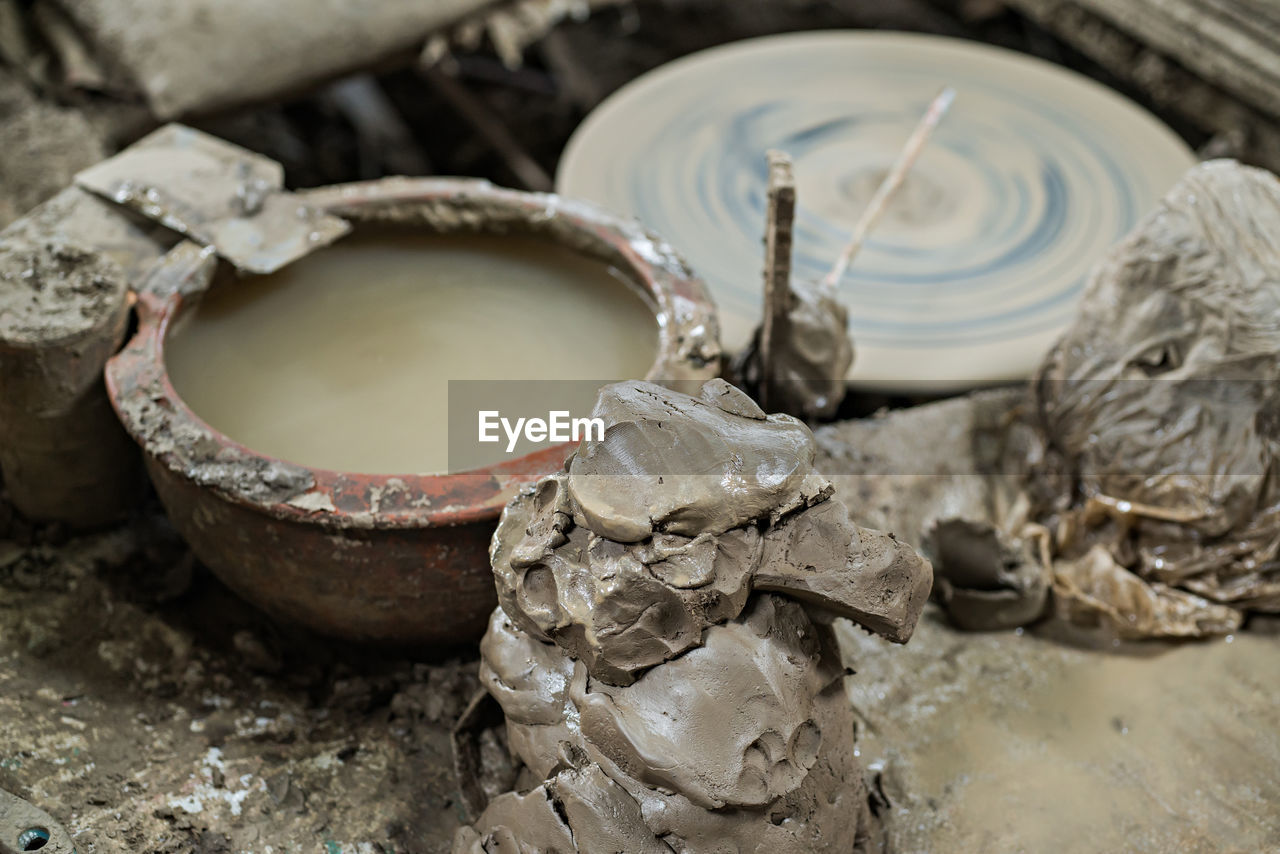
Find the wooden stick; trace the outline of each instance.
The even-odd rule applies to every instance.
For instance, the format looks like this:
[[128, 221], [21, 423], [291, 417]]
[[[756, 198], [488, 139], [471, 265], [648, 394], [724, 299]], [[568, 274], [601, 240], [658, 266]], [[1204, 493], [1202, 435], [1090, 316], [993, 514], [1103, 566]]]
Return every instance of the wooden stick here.
[[543, 39], [539, 47], [543, 58], [550, 67], [564, 97], [584, 113], [596, 106], [606, 94], [596, 75], [584, 65], [575, 54], [565, 33], [558, 29], [552, 29]]
[[930, 135], [954, 100], [955, 90], [946, 86], [935, 98], [908, 140], [897, 160], [879, 186], [853, 230], [849, 241], [833, 267], [821, 283], [824, 287], [834, 290], [871, 230], [883, 214], [890, 200], [902, 183]]
[[764, 310], [760, 340], [760, 373], [759, 394], [761, 407], [768, 412], [768, 405], [773, 349], [776, 342], [785, 340], [788, 330], [791, 301], [790, 277], [796, 193], [791, 158], [783, 152], [771, 150], [767, 153], [769, 174], [765, 243], [764, 288]]
[[428, 175], [432, 170], [429, 160], [419, 146], [403, 117], [372, 74], [366, 73], [347, 77], [331, 86], [327, 94], [330, 101], [348, 120], [356, 131], [358, 144], [360, 176], [365, 179], [381, 176], [384, 165], [392, 174], [409, 175]]
[[552, 192], [554, 182], [542, 167], [530, 156], [496, 115], [457, 80], [437, 68], [419, 68], [421, 75], [453, 108], [504, 160], [515, 176], [527, 189], [544, 192]]

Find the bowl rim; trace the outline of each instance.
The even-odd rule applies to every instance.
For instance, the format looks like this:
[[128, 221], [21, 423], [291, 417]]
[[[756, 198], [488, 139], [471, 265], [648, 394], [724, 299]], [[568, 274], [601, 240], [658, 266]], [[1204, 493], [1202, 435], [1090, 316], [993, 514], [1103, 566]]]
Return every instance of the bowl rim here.
[[[575, 443], [556, 444], [523, 456], [463, 472], [430, 474], [360, 474], [307, 466], [257, 452], [214, 428], [192, 411], [173, 386], [164, 361], [164, 342], [173, 321], [211, 284], [218, 266], [212, 249], [184, 240], [155, 264], [146, 281], [132, 288], [131, 297], [137, 318], [136, 332], [107, 363], [104, 376], [110, 401], [126, 430], [151, 461], [229, 501], [284, 520], [337, 528], [400, 529], [462, 524], [496, 518], [517, 489], [561, 468]], [[657, 353], [645, 380], [673, 382], [702, 382], [718, 373], [720, 352], [715, 308], [706, 288], [670, 246], [634, 221], [618, 217], [592, 204], [546, 194], [500, 188], [480, 178], [385, 178], [299, 192], [302, 202], [349, 220], [358, 228], [386, 224], [415, 225], [436, 233], [525, 233], [546, 238], [619, 267], [642, 293], [658, 324]]]

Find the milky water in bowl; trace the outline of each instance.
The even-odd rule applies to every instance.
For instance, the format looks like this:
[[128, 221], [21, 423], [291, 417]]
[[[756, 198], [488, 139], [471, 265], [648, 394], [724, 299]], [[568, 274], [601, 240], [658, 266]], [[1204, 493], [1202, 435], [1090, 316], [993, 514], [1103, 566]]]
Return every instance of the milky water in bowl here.
[[[453, 380], [618, 380], [644, 377], [658, 352], [655, 314], [622, 275], [601, 262], [528, 236], [377, 233], [355, 235], [269, 276], [219, 283], [195, 309], [183, 312], [166, 342], [166, 364], [177, 393], [199, 417], [234, 440], [258, 452], [313, 467], [370, 474], [431, 473], [466, 467], [448, 455], [448, 381]], [[527, 408], [539, 393], [538, 386], [504, 383], [513, 405]], [[588, 415], [596, 383], [574, 383], [578, 413]], [[464, 461], [473, 466], [507, 458], [500, 443], [485, 447], [485, 458]]]

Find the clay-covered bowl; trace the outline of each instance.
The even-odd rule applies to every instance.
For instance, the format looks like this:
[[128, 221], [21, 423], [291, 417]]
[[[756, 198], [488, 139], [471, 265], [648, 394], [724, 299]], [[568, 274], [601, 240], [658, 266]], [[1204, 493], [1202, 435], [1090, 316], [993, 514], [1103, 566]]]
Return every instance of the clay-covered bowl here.
[[[490, 538], [502, 508], [518, 488], [560, 468], [573, 446], [559, 445], [499, 464], [455, 474], [364, 475], [311, 468], [263, 455], [228, 438], [196, 416], [177, 394], [165, 368], [165, 338], [172, 324], [212, 281], [217, 263], [210, 252], [189, 242], [172, 249], [137, 292], [137, 332], [105, 368], [108, 391], [119, 418], [142, 449], [151, 479], [172, 521], [200, 559], [233, 590], [268, 613], [333, 637], [416, 647], [465, 642], [480, 637], [496, 599], [487, 553]], [[618, 219], [592, 206], [551, 195], [517, 192], [470, 179], [389, 179], [309, 191], [305, 202], [348, 219], [357, 231], [383, 222], [422, 228], [424, 232], [520, 233], [555, 242], [615, 266], [643, 290], [659, 324], [658, 349], [648, 379], [702, 381], [718, 372], [718, 326], [707, 291], [669, 247], [630, 221]]]

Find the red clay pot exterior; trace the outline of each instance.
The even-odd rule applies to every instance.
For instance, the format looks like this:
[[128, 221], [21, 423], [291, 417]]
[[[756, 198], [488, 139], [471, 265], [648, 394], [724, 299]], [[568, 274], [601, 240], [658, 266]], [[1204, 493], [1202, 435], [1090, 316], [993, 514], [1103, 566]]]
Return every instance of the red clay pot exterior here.
[[[164, 340], [184, 304], [206, 289], [215, 269], [211, 252], [185, 242], [163, 259], [137, 296], [138, 332], [107, 365], [106, 380], [112, 404], [131, 437], [142, 447], [150, 477], [174, 525], [205, 564], [234, 591], [272, 615], [332, 636], [358, 641], [424, 647], [465, 643], [480, 637], [496, 600], [488, 556], [489, 540], [503, 507], [518, 488], [560, 468], [573, 446], [563, 445], [471, 472], [445, 475], [360, 475], [314, 469], [257, 454], [204, 423], [179, 399], [164, 368]], [[388, 179], [309, 192], [307, 202], [356, 222], [418, 223], [427, 231], [519, 231], [542, 235], [622, 266], [645, 288], [659, 318], [659, 356], [648, 378], [697, 382], [715, 376], [720, 363], [715, 311], [703, 286], [665, 245], [633, 224], [581, 203], [503, 189], [471, 179]]]

